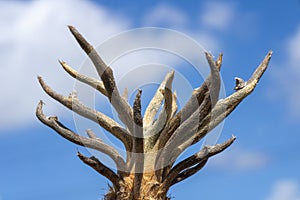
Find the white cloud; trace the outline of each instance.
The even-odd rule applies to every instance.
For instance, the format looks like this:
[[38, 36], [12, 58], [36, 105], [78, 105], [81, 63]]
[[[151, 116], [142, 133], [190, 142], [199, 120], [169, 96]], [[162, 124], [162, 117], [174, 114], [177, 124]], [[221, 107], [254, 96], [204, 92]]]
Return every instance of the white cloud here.
[[281, 180], [276, 182], [272, 187], [271, 193], [269, 195], [266, 199], [267, 200], [300, 200], [300, 186], [298, 182], [294, 180], [289, 180], [289, 179], [287, 180]]
[[188, 16], [180, 10], [175, 7], [172, 6], [167, 4], [158, 4], [155, 8], [145, 15], [145, 16], [143, 20], [143, 24], [147, 26], [158, 26], [168, 24], [166, 25], [172, 26], [181, 27], [186, 25], [188, 21]]
[[[60, 69], [57, 59], [63, 59], [76, 66], [85, 58], [83, 53], [67, 29], [67, 24], [73, 24], [80, 30], [93, 42], [98, 43], [113, 34], [115, 34], [128, 27], [128, 22], [124, 19], [115, 18], [104, 9], [87, 1], [45, 1], [0, 1], [0, 26], [1, 31], [0, 40], [0, 72], [1, 76], [0, 83], [0, 108], [1, 112], [0, 119], [0, 130], [5, 130], [14, 128], [19, 125], [24, 125], [35, 120], [34, 113], [35, 106], [40, 98], [50, 102], [49, 98], [44, 95], [36, 80], [36, 75], [43, 75], [49, 84], [59, 91], [64, 92], [70, 91], [73, 83], [71, 79], [66, 80], [67, 75]], [[46, 110], [52, 113], [56, 111], [58, 106], [48, 103]]]
[[[190, 16], [181, 9], [171, 5], [163, 3], [159, 4], [147, 13], [145, 15], [143, 19], [143, 26], [153, 26], [173, 28], [173, 27], [177, 30], [187, 34], [195, 40], [201, 45], [209, 51], [217, 50], [220, 45], [217, 38], [213, 35], [201, 27], [194, 27], [192, 30], [188, 28], [191, 24]], [[173, 45], [181, 45], [181, 43], [176, 43], [174, 39]], [[203, 18], [204, 13], [199, 13], [200, 18]]]
[[[283, 100], [287, 101], [289, 110], [291, 115], [295, 117], [300, 116], [300, 94], [297, 90], [297, 86], [300, 85], [300, 70], [299, 66], [300, 60], [300, 23], [297, 28], [295, 33], [288, 38], [285, 42], [285, 57], [280, 63], [276, 63], [276, 67], [273, 71], [273, 78], [275, 83], [276, 83], [275, 87], [278, 88], [276, 91], [273, 89], [269, 91], [273, 92], [271, 97], [277, 97], [277, 99]], [[274, 88], [274, 86], [271, 87]]]
[[218, 156], [218, 155], [211, 159], [210, 163], [212, 167], [229, 170], [239, 170], [243, 171], [254, 170], [262, 168], [266, 166], [268, 162], [268, 158], [264, 153], [252, 151], [234, 148], [227, 151], [226, 151]]
[[227, 2], [208, 1], [205, 5], [203, 11], [203, 12], [200, 17], [201, 22], [208, 27], [211, 28], [222, 31], [223, 30], [227, 29], [231, 24], [234, 18], [236, 13], [234, 5], [231, 4]]
[[288, 41], [287, 46], [287, 50], [291, 64], [293, 64], [292, 68], [293, 67], [294, 67], [300, 71], [299, 69], [299, 65], [295, 65], [300, 63], [300, 30], [300, 26], [299, 24], [297, 31]]

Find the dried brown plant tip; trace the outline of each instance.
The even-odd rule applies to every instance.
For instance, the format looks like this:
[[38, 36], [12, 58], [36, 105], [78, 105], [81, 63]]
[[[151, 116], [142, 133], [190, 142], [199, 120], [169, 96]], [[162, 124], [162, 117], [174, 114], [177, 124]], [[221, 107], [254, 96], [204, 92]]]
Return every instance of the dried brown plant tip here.
[[45, 83], [41, 76], [37, 78], [43, 90], [52, 98], [79, 115], [96, 123], [117, 139], [125, 146], [126, 156], [122, 156], [114, 147], [107, 144], [103, 141], [91, 130], [87, 126], [86, 136], [82, 136], [67, 127], [56, 116], [46, 117], [43, 112], [43, 101], [39, 102], [36, 109], [36, 116], [41, 122], [55, 131], [64, 138], [75, 144], [96, 150], [108, 156], [116, 164], [116, 170], [104, 164], [97, 157], [87, 157], [78, 152], [79, 159], [109, 180], [113, 184], [109, 187], [109, 191], [105, 196], [105, 200], [139, 200], [143, 199], [158, 200], [168, 200], [167, 193], [172, 186], [192, 176], [202, 169], [211, 157], [227, 149], [235, 140], [234, 136], [225, 142], [211, 146], [205, 146], [193, 155], [176, 163], [177, 158], [188, 148], [198, 142], [227, 117], [239, 104], [246, 97], [254, 90], [258, 82], [266, 70], [272, 55], [272, 50], [268, 53], [252, 75], [249, 80], [245, 81], [240, 78], [236, 78], [235, 92], [224, 99], [219, 99], [220, 81], [221, 77], [219, 72], [223, 61], [223, 54], [219, 54], [218, 58], [214, 60], [212, 54], [206, 52], [205, 55], [210, 68], [210, 74], [201, 86], [195, 89], [186, 104], [177, 113], [176, 93], [171, 89], [175, 71], [169, 72], [157, 90], [142, 116], [142, 91], [138, 90], [132, 107], [128, 102], [128, 93], [127, 89], [121, 96], [114, 77], [113, 70], [103, 61], [94, 48], [73, 26], [69, 26], [71, 33], [92, 62], [99, 75], [98, 79], [81, 74], [72, 68], [63, 61], [59, 61], [64, 70], [71, 76], [79, 81], [92, 87], [108, 98], [124, 125], [120, 124], [113, 119], [102, 113], [81, 103], [74, 91], [68, 97], [58, 93]]

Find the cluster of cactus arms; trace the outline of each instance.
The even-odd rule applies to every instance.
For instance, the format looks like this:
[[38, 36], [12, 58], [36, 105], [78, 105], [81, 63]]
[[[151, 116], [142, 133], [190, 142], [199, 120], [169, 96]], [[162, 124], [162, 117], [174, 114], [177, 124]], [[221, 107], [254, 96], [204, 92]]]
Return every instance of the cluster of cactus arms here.
[[93, 47], [74, 27], [69, 26], [70, 31], [94, 65], [100, 79], [92, 78], [80, 73], [69, 66], [66, 62], [60, 61], [61, 66], [70, 75], [79, 81], [88, 85], [107, 97], [117, 114], [123, 125], [98, 110], [89, 107], [80, 102], [75, 93], [65, 96], [56, 92], [41, 77], [37, 77], [41, 86], [48, 95], [75, 113], [96, 123], [113, 136], [122, 142], [126, 155], [121, 155], [116, 149], [97, 137], [97, 134], [87, 127], [86, 136], [68, 128], [61, 123], [57, 116], [45, 116], [43, 112], [43, 102], [39, 101], [36, 111], [37, 118], [43, 123], [71, 142], [84, 147], [96, 150], [105, 154], [114, 162], [116, 169], [103, 163], [95, 156], [87, 157], [78, 151], [78, 158], [112, 182], [104, 199], [111, 200], [115, 199], [124, 200], [137, 200], [141, 199], [162, 200], [169, 199], [168, 192], [172, 186], [194, 175], [205, 166], [209, 158], [223, 151], [235, 141], [234, 135], [223, 143], [204, 147], [191, 156], [178, 161], [178, 157], [188, 148], [197, 143], [219, 124], [237, 107], [239, 103], [253, 91], [268, 66], [272, 54], [271, 50], [266, 56], [249, 79], [245, 81], [240, 78], [236, 78], [236, 91], [226, 98], [220, 99], [220, 70], [222, 63], [222, 53], [215, 60], [210, 53], [205, 53], [210, 70], [210, 74], [199, 88], [195, 88], [186, 104], [178, 112], [176, 100], [176, 93], [172, 91], [172, 83], [174, 76], [174, 71], [169, 72], [158, 88], [142, 116], [141, 101], [142, 90], [137, 90], [133, 105], [129, 105], [128, 98], [120, 93], [115, 80], [112, 68], [107, 66]]

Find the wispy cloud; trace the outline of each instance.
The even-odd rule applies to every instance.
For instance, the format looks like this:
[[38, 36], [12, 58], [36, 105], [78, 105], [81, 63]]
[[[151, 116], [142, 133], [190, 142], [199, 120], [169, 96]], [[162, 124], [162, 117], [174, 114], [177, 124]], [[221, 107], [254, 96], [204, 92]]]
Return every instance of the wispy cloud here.
[[[211, 34], [219, 34], [219, 39], [221, 35], [228, 34], [236, 37], [240, 40], [248, 40], [254, 37], [258, 34], [259, 30], [259, 23], [258, 16], [253, 12], [241, 9], [239, 3], [226, 1], [213, 0], [211, 1], [205, 1], [203, 6], [200, 11], [198, 19], [201, 27]], [[226, 47], [223, 47], [222, 51], [224, 51]], [[248, 28], [251, 27], [251, 29]]]
[[143, 23], [146, 26], [156, 26], [167, 25], [172, 27], [175, 26], [178, 28], [178, 26], [181, 27], [186, 26], [188, 21], [188, 16], [179, 9], [171, 5], [167, 4], [158, 4], [157, 6], [144, 16]]
[[[201, 26], [197, 27], [193, 26], [193, 28], [188, 28], [194, 23], [191, 23], [190, 15], [179, 8], [169, 4], [164, 3], [160, 3], [152, 9], [147, 13], [145, 15], [142, 21], [143, 26], [155, 26], [162, 27], [173, 28], [178, 31], [181, 31], [191, 37], [209, 51], [217, 50], [220, 45], [217, 37], [210, 33], [205, 29], [208, 27]], [[200, 12], [199, 14], [199, 18], [203, 18], [204, 13]]]
[[291, 67], [298, 69], [300, 71], [298, 66], [295, 64], [299, 64], [300, 62], [300, 58], [299, 54], [300, 50], [300, 24], [296, 30], [295, 34], [288, 40], [287, 45], [287, 50], [291, 64], [293, 64], [293, 66]]
[[202, 11], [203, 12], [200, 17], [200, 22], [201, 20], [202, 24], [210, 28], [215, 29], [221, 31], [225, 30], [230, 27], [234, 18], [236, 13], [234, 5], [229, 3], [225, 2], [207, 1]]
[[275, 86], [279, 89], [275, 91], [273, 90], [274, 95], [281, 99], [284, 98], [285, 101], [287, 101], [289, 110], [291, 115], [296, 116], [300, 116], [300, 93], [296, 86], [300, 85], [300, 70], [299, 66], [300, 60], [300, 23], [294, 33], [290, 35], [290, 37], [282, 41], [286, 42], [283, 44], [284, 48], [283, 54], [285, 57], [280, 63], [276, 63], [277, 69], [273, 71], [273, 78], [277, 81], [273, 81], [278, 84]]
[[274, 183], [274, 185], [273, 185], [270, 193], [266, 199], [267, 200], [300, 200], [300, 187], [299, 182], [296, 181], [291, 179], [286, 179], [288, 180], [281, 180]]
[[225, 152], [220, 156], [216, 156], [215, 158], [211, 159], [210, 163], [212, 167], [229, 170], [237, 170], [242, 171], [255, 170], [260, 169], [264, 167], [268, 164], [268, 156], [260, 152], [241, 149], [235, 148]]

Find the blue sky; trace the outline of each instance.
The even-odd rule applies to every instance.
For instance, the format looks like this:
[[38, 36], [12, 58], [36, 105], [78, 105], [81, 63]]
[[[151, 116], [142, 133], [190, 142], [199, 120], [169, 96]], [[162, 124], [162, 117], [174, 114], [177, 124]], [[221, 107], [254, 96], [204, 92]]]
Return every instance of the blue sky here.
[[84, 61], [85, 57], [67, 30], [66, 25], [73, 24], [94, 44], [99, 44], [116, 34], [129, 29], [149, 26], [169, 28], [183, 33], [193, 38], [214, 54], [224, 52], [224, 62], [221, 72], [226, 93], [231, 95], [235, 76], [247, 79], [270, 49], [274, 52], [269, 68], [256, 89], [226, 120], [219, 142], [223, 141], [233, 134], [237, 136], [236, 142], [225, 152], [211, 159], [205, 168], [196, 175], [171, 189], [170, 195], [178, 199], [217, 199], [300, 200], [300, 151], [298, 147], [300, 142], [300, 93], [298, 87], [300, 83], [300, 4], [299, 0], [281, 1], [188, 1], [139, 1], [0, 1], [0, 71], [2, 76], [0, 80], [0, 107], [1, 111], [0, 122], [0, 200], [65, 199], [99, 199], [105, 192], [108, 181], [83, 164], [76, 156], [77, 146], [63, 139], [51, 130], [37, 121], [34, 115], [35, 106], [41, 98], [46, 102], [45, 110], [46, 114], [56, 114], [71, 127], [75, 127], [72, 114], [42, 92], [36, 80], [36, 75], [42, 75], [52, 87], [65, 94], [72, 90], [74, 81], [65, 74], [58, 64], [57, 59], [63, 59], [76, 68]]

